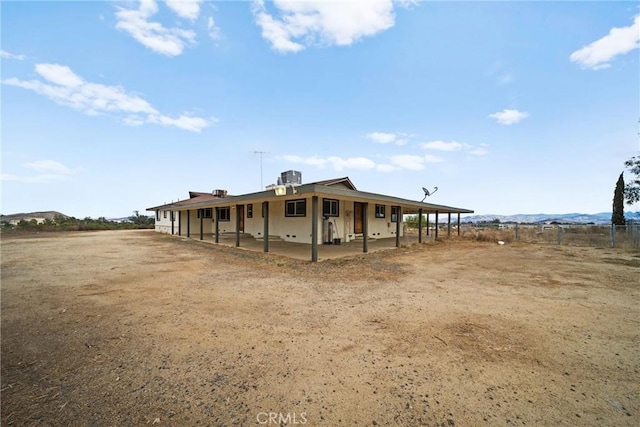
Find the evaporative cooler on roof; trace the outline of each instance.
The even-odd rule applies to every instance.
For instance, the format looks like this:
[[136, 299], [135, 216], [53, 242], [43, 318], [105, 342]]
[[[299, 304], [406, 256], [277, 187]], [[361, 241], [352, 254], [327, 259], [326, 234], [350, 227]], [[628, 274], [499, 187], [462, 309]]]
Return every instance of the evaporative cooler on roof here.
[[301, 171], [290, 170], [289, 171], [283, 172], [282, 171], [281, 176], [282, 184], [285, 185], [289, 184], [296, 185], [301, 185], [302, 181], [301, 176]]

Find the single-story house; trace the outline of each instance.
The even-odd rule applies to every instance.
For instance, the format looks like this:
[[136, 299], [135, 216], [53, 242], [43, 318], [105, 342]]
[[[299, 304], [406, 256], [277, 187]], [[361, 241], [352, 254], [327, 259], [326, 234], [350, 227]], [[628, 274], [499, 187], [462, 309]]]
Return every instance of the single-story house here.
[[[189, 192], [189, 199], [148, 208], [147, 210], [155, 212], [155, 231], [190, 237], [198, 235], [201, 241], [204, 235], [214, 235], [216, 243], [221, 233], [236, 233], [236, 246], [240, 246], [240, 234], [248, 234], [264, 242], [264, 251], [268, 252], [270, 238], [311, 245], [311, 261], [317, 261], [317, 245], [362, 240], [363, 252], [367, 252], [368, 239], [396, 238], [396, 246], [400, 246], [400, 238], [403, 232], [402, 219], [405, 214], [429, 215], [435, 214], [436, 234], [439, 215], [446, 214], [450, 230], [452, 214], [457, 214], [457, 225], [459, 230], [461, 213], [473, 213], [473, 210], [427, 203], [374, 193], [359, 191], [348, 177], [302, 184], [300, 171], [282, 172], [278, 185], [269, 185], [265, 191], [231, 196], [224, 190], [216, 190], [211, 193]], [[419, 221], [419, 242], [422, 238], [422, 221]]]

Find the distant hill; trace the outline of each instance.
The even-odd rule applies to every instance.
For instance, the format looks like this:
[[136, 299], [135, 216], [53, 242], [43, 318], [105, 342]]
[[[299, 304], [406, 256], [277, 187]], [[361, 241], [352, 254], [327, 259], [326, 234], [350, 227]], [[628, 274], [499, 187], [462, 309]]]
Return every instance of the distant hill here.
[[68, 219], [68, 216], [59, 212], [55, 211], [41, 211], [43, 212], [20, 213], [13, 214], [7, 215], [0, 215], [0, 222], [8, 222], [14, 224], [18, 223], [21, 220], [29, 221], [34, 218], [38, 223], [42, 222], [46, 219], [53, 220], [57, 215]]
[[[566, 214], [526, 214], [504, 215], [476, 215], [466, 216], [461, 219], [462, 222], [490, 222], [498, 218], [502, 223], [514, 222], [515, 223], [526, 223], [535, 224], [546, 223], [581, 224], [610, 224], [612, 215], [609, 211], [595, 214], [570, 213]], [[640, 221], [640, 212], [625, 212], [625, 219], [632, 220]]]

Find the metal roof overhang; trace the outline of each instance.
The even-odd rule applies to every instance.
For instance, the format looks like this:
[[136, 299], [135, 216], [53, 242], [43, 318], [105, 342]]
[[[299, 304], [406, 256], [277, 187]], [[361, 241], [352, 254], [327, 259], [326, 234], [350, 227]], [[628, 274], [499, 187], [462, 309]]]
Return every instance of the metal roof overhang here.
[[417, 214], [421, 208], [423, 213], [474, 213], [474, 210], [420, 202], [386, 195], [352, 190], [342, 187], [312, 184], [308, 184], [295, 187], [295, 195], [291, 187], [287, 187], [287, 196], [276, 196], [274, 190], [269, 190], [235, 196], [229, 196], [222, 198], [189, 204], [184, 201], [159, 206], [146, 209], [150, 211], [157, 210], [182, 210], [206, 208], [239, 204], [243, 202], [260, 201], [288, 200], [305, 197], [318, 196], [347, 199], [357, 202], [386, 204], [400, 206], [404, 214]]

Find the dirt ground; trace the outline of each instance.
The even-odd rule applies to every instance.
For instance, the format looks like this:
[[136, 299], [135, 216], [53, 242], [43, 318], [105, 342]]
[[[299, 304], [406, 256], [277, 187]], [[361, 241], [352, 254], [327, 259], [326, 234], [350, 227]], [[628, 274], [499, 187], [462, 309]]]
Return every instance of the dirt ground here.
[[105, 231], [1, 238], [1, 425], [81, 425], [104, 426], [151, 425], [297, 425], [364, 426], [587, 425], [640, 426], [640, 253], [613, 249], [462, 241], [438, 242], [313, 264], [268, 254], [247, 252], [145, 231]]

